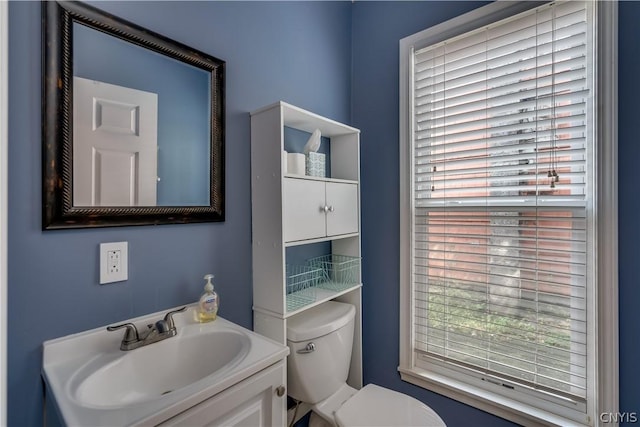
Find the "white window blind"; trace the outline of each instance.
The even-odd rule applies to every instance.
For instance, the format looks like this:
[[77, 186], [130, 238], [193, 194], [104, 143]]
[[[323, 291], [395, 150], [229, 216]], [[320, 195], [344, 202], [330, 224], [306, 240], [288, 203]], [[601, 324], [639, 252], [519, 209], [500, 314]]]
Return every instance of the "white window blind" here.
[[592, 187], [591, 158], [593, 140], [591, 2], [575, 2], [549, 4], [432, 46], [413, 51], [413, 221], [412, 232], [414, 328], [412, 345], [419, 359], [486, 374], [509, 389], [519, 385], [575, 402], [587, 401], [587, 321], [590, 245], [589, 220]]

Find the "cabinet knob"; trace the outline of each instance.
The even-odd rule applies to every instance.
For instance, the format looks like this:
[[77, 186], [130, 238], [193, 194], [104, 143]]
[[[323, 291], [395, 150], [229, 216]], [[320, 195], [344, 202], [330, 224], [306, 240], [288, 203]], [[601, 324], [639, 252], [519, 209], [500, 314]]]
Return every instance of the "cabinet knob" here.
[[282, 385], [278, 387], [277, 386], [276, 390], [275, 390], [278, 397], [281, 397], [285, 395], [286, 390], [285, 386]]
[[329, 206], [329, 212], [334, 212], [335, 208], [333, 206]]
[[326, 213], [330, 212], [334, 212], [335, 208], [333, 206], [329, 206], [325, 205], [325, 206], [320, 208], [320, 210], [325, 212]]

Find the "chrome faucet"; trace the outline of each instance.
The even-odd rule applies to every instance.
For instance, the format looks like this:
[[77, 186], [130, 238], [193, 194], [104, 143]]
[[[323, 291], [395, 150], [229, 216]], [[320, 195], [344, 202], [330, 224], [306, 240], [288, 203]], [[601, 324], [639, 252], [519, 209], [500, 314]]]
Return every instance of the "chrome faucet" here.
[[120, 346], [120, 350], [127, 351], [142, 347], [174, 336], [178, 333], [173, 318], [174, 314], [186, 311], [186, 306], [167, 313], [162, 320], [158, 320], [155, 324], [148, 324], [146, 330], [139, 332], [133, 323], [126, 323], [107, 327], [108, 332], [126, 328], [124, 336]]

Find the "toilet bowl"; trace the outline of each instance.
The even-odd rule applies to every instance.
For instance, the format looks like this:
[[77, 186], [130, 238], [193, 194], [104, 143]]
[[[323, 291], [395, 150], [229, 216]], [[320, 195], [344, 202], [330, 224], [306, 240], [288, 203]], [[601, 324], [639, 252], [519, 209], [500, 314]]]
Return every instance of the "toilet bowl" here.
[[313, 412], [310, 422], [310, 427], [329, 426], [349, 427], [356, 426], [403, 426], [446, 426], [434, 410], [423, 403], [407, 395], [372, 384], [368, 384], [359, 391], [346, 384], [351, 357], [354, 329], [355, 307], [350, 304], [330, 301], [307, 310], [288, 319], [287, 326], [287, 344], [290, 348], [290, 354], [288, 358], [288, 393], [293, 399], [310, 404]]

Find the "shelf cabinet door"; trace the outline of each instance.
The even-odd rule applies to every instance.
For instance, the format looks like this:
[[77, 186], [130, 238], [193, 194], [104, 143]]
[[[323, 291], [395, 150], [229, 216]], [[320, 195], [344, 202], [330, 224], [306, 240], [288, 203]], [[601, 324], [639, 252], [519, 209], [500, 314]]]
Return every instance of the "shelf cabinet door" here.
[[320, 181], [315, 181], [291, 178], [284, 178], [283, 222], [284, 238], [286, 242], [317, 238], [326, 236], [325, 214], [323, 209], [325, 198], [325, 183]]
[[358, 209], [358, 186], [355, 184], [326, 182], [326, 204], [330, 209], [326, 217], [326, 232], [327, 236], [334, 236], [338, 235], [358, 232], [358, 220], [359, 216]]

